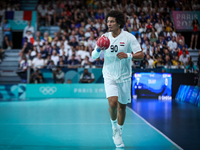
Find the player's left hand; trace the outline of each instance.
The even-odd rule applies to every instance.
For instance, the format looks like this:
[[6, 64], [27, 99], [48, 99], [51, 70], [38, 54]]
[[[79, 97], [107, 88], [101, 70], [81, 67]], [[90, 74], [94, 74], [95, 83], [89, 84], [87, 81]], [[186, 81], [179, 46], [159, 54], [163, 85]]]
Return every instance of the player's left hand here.
[[119, 52], [117, 55], [117, 56], [120, 60], [124, 58], [127, 58], [129, 56], [127, 54], [123, 52]]

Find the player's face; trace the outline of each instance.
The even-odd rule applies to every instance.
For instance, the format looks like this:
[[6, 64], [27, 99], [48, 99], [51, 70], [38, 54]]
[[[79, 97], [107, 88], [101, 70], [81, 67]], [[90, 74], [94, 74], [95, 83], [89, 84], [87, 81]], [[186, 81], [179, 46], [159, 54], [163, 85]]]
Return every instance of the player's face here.
[[117, 23], [115, 18], [113, 17], [108, 17], [107, 21], [107, 25], [110, 32], [115, 32], [119, 30], [120, 29], [120, 25], [118, 24]]

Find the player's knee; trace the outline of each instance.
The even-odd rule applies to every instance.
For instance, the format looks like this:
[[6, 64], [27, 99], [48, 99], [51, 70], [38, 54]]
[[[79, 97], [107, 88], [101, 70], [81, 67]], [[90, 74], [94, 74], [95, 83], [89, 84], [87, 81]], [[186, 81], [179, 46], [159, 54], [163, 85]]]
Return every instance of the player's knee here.
[[4, 38], [6, 42], [7, 40], [8, 42], [8, 37], [7, 36]]
[[109, 101], [109, 106], [112, 108], [116, 108], [117, 106], [117, 102], [113, 101]]
[[118, 106], [117, 110], [118, 108], [118, 112], [125, 112], [126, 108], [127, 107], [122, 106]]

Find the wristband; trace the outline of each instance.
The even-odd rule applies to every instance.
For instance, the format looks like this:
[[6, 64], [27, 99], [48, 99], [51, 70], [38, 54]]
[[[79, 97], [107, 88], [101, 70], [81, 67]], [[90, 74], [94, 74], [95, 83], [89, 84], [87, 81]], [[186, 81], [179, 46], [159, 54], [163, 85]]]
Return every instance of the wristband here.
[[127, 59], [132, 59], [132, 57], [133, 57], [131, 53], [126, 53], [127, 55]]
[[101, 51], [100, 48], [95, 49], [98, 51], [96, 52], [100, 52]]

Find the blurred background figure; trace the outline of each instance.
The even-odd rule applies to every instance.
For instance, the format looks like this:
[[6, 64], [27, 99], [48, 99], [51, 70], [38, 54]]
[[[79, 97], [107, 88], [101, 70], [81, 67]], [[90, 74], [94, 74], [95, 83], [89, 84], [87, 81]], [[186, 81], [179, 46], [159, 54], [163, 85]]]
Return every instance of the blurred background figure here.
[[83, 83], [91, 83], [95, 81], [95, 79], [94, 74], [88, 71], [88, 69], [84, 69], [84, 71], [81, 75], [80, 77], [80, 81], [78, 82]]

